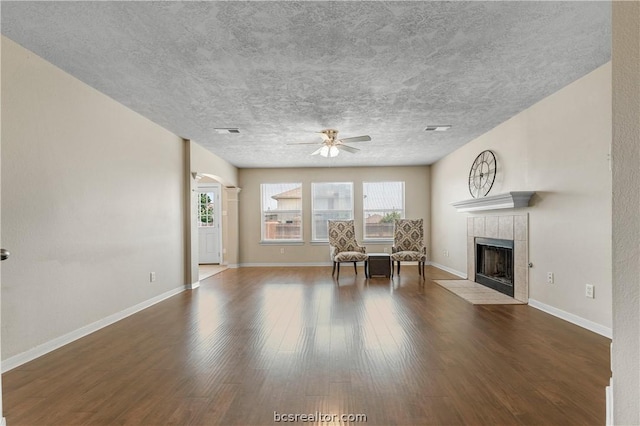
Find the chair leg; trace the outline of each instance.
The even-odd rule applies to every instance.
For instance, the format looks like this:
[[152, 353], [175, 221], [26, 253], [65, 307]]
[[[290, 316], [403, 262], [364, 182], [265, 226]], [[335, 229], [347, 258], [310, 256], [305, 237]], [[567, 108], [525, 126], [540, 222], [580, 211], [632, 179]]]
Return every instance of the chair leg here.
[[423, 261], [422, 264], [422, 278], [424, 281], [425, 277], [425, 263], [427, 263]]
[[366, 259], [364, 262], [364, 266], [365, 278], [369, 278], [368, 267], [368, 262]]
[[332, 277], [335, 276], [336, 268], [336, 263], [338, 263], [334, 261], [333, 263], [332, 276]]
[[400, 275], [400, 266], [401, 262], [399, 260], [397, 263], [397, 274]]
[[418, 262], [418, 270], [419, 276], [422, 276], [422, 271], [421, 266], [422, 262]]
[[337, 274], [336, 279], [339, 279], [340, 267], [340, 262], [338, 262], [337, 265]]
[[357, 267], [356, 262], [353, 262], [354, 267], [355, 275], [357, 275]]

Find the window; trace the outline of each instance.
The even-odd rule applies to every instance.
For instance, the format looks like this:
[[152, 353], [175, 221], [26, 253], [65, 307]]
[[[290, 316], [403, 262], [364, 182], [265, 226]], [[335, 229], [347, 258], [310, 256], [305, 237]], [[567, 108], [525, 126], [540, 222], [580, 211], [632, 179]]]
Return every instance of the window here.
[[211, 227], [215, 226], [214, 219], [214, 207], [215, 197], [213, 192], [200, 192], [198, 200], [198, 227]]
[[364, 239], [393, 239], [394, 223], [395, 219], [404, 218], [404, 182], [363, 182], [363, 189]]
[[312, 183], [312, 197], [313, 209], [312, 232], [312, 239], [315, 241], [328, 241], [328, 220], [342, 220], [353, 219], [353, 183], [349, 182], [342, 182], [340, 183]]
[[279, 183], [277, 184], [261, 184], [262, 236], [262, 241], [302, 241], [302, 183]]

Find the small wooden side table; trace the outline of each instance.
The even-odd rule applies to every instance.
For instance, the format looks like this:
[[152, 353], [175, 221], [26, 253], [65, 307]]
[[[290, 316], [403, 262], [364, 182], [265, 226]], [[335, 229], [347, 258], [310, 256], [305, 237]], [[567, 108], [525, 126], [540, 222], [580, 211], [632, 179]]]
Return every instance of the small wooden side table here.
[[368, 265], [369, 277], [378, 276], [383, 276], [389, 278], [391, 277], [391, 258], [389, 253], [368, 253]]

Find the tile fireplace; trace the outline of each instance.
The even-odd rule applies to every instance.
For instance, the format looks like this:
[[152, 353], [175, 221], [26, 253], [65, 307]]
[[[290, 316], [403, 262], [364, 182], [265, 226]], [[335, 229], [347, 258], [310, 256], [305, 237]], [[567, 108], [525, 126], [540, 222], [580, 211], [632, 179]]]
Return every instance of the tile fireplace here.
[[[471, 216], [467, 218], [467, 274], [468, 280], [491, 287], [520, 301], [527, 303], [529, 294], [528, 283], [529, 271], [528, 248], [528, 214], [482, 216]], [[477, 260], [478, 250], [482, 250], [481, 258]]]

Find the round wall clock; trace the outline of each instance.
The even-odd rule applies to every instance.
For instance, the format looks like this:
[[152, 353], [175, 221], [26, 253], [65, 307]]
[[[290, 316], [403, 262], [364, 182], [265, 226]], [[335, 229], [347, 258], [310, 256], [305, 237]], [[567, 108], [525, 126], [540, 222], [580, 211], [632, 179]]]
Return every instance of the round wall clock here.
[[472, 164], [469, 175], [469, 190], [473, 198], [483, 197], [487, 195], [491, 189], [495, 179], [497, 164], [495, 156], [493, 152], [489, 150], [485, 150], [478, 155]]

